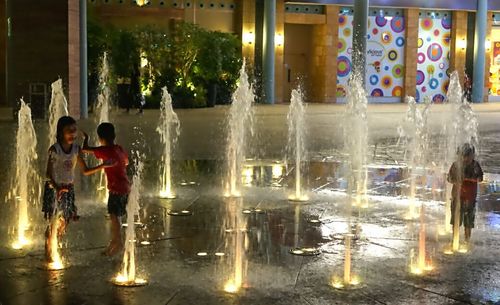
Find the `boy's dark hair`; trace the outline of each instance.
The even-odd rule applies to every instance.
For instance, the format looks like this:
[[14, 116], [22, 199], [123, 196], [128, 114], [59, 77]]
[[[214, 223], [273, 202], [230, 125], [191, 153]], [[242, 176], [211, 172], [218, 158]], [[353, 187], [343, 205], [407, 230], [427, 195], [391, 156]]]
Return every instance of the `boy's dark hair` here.
[[63, 131], [65, 127], [70, 126], [76, 124], [76, 120], [69, 116], [63, 116], [61, 117], [60, 117], [57, 123], [57, 126], [56, 139], [58, 143], [61, 143], [63, 136]]
[[462, 156], [465, 157], [474, 156], [475, 154], [475, 148], [472, 144], [466, 143], [465, 144], [464, 143], [460, 149], [459, 149]]
[[115, 133], [115, 129], [113, 125], [113, 124], [105, 122], [100, 124], [97, 129], [97, 133], [99, 137], [99, 138], [103, 139], [107, 142], [110, 143], [114, 141], [116, 136]]

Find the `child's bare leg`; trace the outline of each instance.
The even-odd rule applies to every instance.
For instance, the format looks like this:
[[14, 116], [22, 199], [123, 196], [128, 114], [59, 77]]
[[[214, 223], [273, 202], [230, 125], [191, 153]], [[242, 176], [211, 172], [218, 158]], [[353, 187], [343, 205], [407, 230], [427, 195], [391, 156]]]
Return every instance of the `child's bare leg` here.
[[121, 225], [120, 221], [118, 217], [118, 216], [112, 214], [110, 215], [111, 225], [111, 240], [107, 248], [104, 253], [105, 255], [112, 256], [119, 252], [122, 248], [121, 233], [120, 229]]
[[45, 234], [45, 252], [46, 260], [47, 262], [51, 262], [51, 244], [50, 239], [51, 241], [51, 235], [52, 229], [50, 224], [49, 224], [46, 229]]
[[468, 227], [465, 227], [464, 229], [465, 233], [464, 231], [465, 235], [465, 242], [468, 243], [470, 241], [472, 228]]

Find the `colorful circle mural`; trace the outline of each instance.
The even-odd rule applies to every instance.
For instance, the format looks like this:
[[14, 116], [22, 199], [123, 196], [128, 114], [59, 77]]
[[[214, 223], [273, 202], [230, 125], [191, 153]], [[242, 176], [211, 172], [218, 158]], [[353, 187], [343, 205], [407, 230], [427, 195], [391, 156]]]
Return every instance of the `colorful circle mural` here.
[[416, 74], [416, 79], [417, 85], [422, 85], [425, 80], [425, 74], [420, 70], [418, 70]]
[[439, 104], [444, 102], [445, 98], [442, 94], [437, 94], [435, 95], [434, 95], [432, 99], [433, 103], [435, 103]]
[[383, 76], [381, 82], [382, 87], [386, 89], [390, 88], [392, 85], [392, 77], [387, 75], [385, 76]]
[[447, 80], [444, 81], [442, 85], [442, 89], [441, 87], [442, 92], [446, 92], [448, 91], [449, 83], [450, 82], [448, 78]]
[[418, 38], [418, 48], [421, 48], [422, 47], [424, 42], [422, 38]]
[[376, 28], [375, 27], [372, 31], [373, 35], [377, 35], [378, 33], [378, 29]]
[[403, 47], [405, 42], [405, 39], [403, 37], [400, 37], [396, 38], [396, 45], [399, 47]]
[[388, 31], [385, 31], [381, 33], [381, 42], [384, 44], [390, 44], [392, 41], [392, 33]]
[[433, 43], [428, 47], [427, 52], [427, 57], [432, 61], [437, 61], [442, 58], [443, 52], [442, 47], [437, 43]]
[[442, 37], [442, 44], [445, 46], [449, 46], [451, 41], [451, 33], [447, 32], [448, 33], [444, 33]]
[[345, 77], [346, 76], [350, 73], [351, 69], [351, 63], [350, 59], [345, 56], [340, 56], [337, 61], [337, 75], [341, 77]]
[[436, 89], [439, 85], [439, 81], [435, 78], [431, 78], [429, 82], [429, 86], [432, 90]]
[[430, 18], [425, 18], [420, 21], [420, 26], [423, 30], [428, 31], [430, 31], [432, 29], [433, 25], [433, 20]]
[[417, 56], [417, 63], [421, 64], [424, 63], [426, 58], [424, 53], [418, 53]]
[[376, 15], [375, 21], [376, 25], [380, 27], [384, 27], [387, 23], [387, 19], [385, 17], [378, 15], [377, 17]]
[[351, 34], [351, 29], [350, 28], [346, 28], [342, 31], [344, 32], [344, 36], [350, 36]]
[[392, 70], [392, 74], [394, 78], [399, 78], [403, 77], [404, 68], [403, 65], [399, 64], [398, 64], [394, 66]]
[[369, 79], [370, 84], [372, 85], [376, 85], [378, 83], [379, 79], [377, 75], [371, 75]]
[[384, 96], [383, 91], [379, 88], [375, 88], [377, 89], [373, 89], [371, 93], [371, 96], [376, 97], [382, 97]]
[[396, 50], [391, 50], [388, 52], [388, 56], [389, 60], [394, 61], [398, 58], [398, 54]]
[[434, 33], [434, 36], [439, 36], [440, 32], [438, 29], [435, 29], [433, 33]]
[[339, 38], [338, 41], [338, 47], [339, 53], [341, 53], [345, 51], [347, 46], [346, 42], [343, 38]]
[[448, 30], [451, 29], [451, 18], [450, 18], [445, 17], [441, 19], [441, 24], [443, 28]]
[[339, 97], [344, 97], [346, 95], [346, 91], [345, 87], [339, 84], [337, 84], [337, 89], [336, 96]]
[[428, 65], [427, 68], [427, 73], [432, 76], [434, 75], [435, 69], [434, 65]]
[[401, 86], [395, 86], [392, 91], [392, 96], [399, 97], [403, 96], [402, 95], [403, 90]]
[[342, 15], [340, 15], [338, 20], [339, 24], [339, 26], [343, 26], [347, 23], [347, 19], [346, 16]]
[[393, 17], [391, 21], [391, 29], [396, 33], [400, 33], [404, 31], [404, 21], [402, 17], [401, 17], [395, 16], [397, 17]]

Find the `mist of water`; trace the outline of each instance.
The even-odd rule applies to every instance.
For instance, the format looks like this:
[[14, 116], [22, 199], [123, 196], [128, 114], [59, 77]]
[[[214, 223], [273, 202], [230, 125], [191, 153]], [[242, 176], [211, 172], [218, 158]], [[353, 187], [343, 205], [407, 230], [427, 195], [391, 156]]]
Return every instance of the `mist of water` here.
[[177, 115], [173, 110], [171, 97], [166, 87], [162, 88], [162, 99], [160, 113], [160, 119], [159, 124], [156, 130], [160, 135], [161, 142], [163, 146], [163, 153], [161, 161], [162, 173], [160, 177], [160, 197], [165, 198], [176, 198], [172, 188], [171, 169], [172, 148], [175, 144], [180, 134], [180, 122]]
[[[444, 127], [444, 135], [446, 139], [446, 148], [444, 158], [443, 171], [447, 171], [451, 166], [453, 162], [457, 161], [458, 172], [461, 173], [462, 163], [462, 158], [457, 156], [457, 149], [467, 143], [471, 144], [478, 149], [478, 122], [475, 114], [471, 107], [470, 103], [463, 97], [463, 92], [458, 73], [456, 71], [451, 74], [447, 97], [447, 102], [449, 109], [447, 118]], [[455, 221], [453, 232], [452, 245], [453, 251], [458, 251], [459, 247], [459, 222]], [[448, 199], [446, 202], [445, 223], [446, 232], [450, 232], [451, 208], [451, 203]], [[460, 214], [460, 203], [456, 203], [456, 208], [454, 212], [456, 216]], [[447, 198], [451, 198], [451, 185], [447, 184]], [[455, 219], [459, 219], [457, 216]]]
[[227, 172], [226, 185], [224, 195], [228, 197], [237, 197], [241, 196], [241, 176], [243, 163], [245, 162], [245, 156], [247, 145], [249, 135], [253, 135], [254, 129], [254, 116], [253, 105], [255, 98], [252, 86], [249, 82], [248, 76], [245, 70], [245, 62], [241, 69], [237, 88], [233, 94], [232, 99], [232, 103], [229, 112], [227, 124], [226, 159], [226, 166]]
[[15, 198], [17, 206], [17, 236], [12, 245], [13, 248], [20, 249], [29, 244], [31, 242], [26, 235], [26, 231], [29, 226], [29, 206], [36, 205], [39, 197], [40, 187], [36, 186], [41, 184], [37, 180], [38, 176], [35, 163], [38, 157], [36, 152], [37, 140], [36, 133], [33, 125], [30, 107], [21, 98], [20, 107], [18, 114], [18, 128], [16, 136], [16, 159], [15, 167], [16, 169], [14, 182], [11, 188], [11, 197]]
[[125, 237], [125, 245], [124, 254], [122, 262], [122, 267], [120, 272], [114, 281], [119, 284], [129, 285], [140, 284], [144, 282], [144, 280], [137, 277], [136, 270], [136, 241], [135, 222], [135, 218], [139, 217], [140, 207], [140, 196], [142, 189], [142, 179], [143, 165], [142, 161], [138, 161], [135, 168], [135, 173], [133, 177], [131, 191], [129, 195], [126, 209], [127, 211], [127, 223]]
[[299, 88], [291, 91], [291, 101], [287, 117], [288, 127], [288, 139], [287, 150], [288, 154], [287, 159], [294, 159], [295, 163], [295, 193], [289, 197], [290, 200], [297, 201], [303, 201], [307, 200], [307, 196], [303, 192], [301, 179], [302, 165], [304, 160], [306, 151], [305, 146], [305, 130], [306, 126], [305, 121], [305, 107], [303, 101], [303, 95], [302, 90]]
[[64, 94], [62, 83], [62, 79], [59, 79], [50, 85], [52, 89], [51, 100], [49, 107], [49, 118], [48, 147], [50, 147], [56, 141], [57, 129], [57, 123], [60, 117], [68, 115], [68, 105], [67, 100]]

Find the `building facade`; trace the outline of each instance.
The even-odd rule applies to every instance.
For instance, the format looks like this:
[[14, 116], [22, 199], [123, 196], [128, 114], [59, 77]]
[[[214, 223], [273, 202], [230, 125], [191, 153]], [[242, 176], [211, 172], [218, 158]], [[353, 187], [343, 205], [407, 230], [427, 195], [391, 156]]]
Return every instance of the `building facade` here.
[[[59, 77], [63, 78], [72, 114], [78, 117], [86, 111], [82, 85], [85, 76], [85, 39], [81, 24], [88, 12], [104, 25], [131, 27], [147, 24], [168, 27], [172, 20], [182, 20], [195, 23], [207, 29], [233, 33], [241, 38], [243, 55], [247, 61], [263, 78], [263, 102], [276, 103], [288, 102], [292, 87], [303, 86], [308, 102], [335, 103], [343, 101], [348, 80], [353, 68], [352, 62], [354, 21], [353, 0], [325, 0], [295, 1], [273, 0], [70, 0], [64, 2], [49, 0], [32, 1], [24, 0], [7, 1], [0, 2], [0, 11], [6, 16], [1, 28], [0, 67], [5, 71], [0, 92], [0, 105], [11, 106], [21, 97], [32, 103], [32, 107], [45, 107], [50, 98], [50, 83]], [[500, 100], [500, 1], [477, 0], [460, 3], [456, 1], [386, 0], [371, 0], [367, 23], [366, 70], [365, 81], [370, 103], [402, 103], [406, 94], [421, 100], [427, 96], [435, 102], [441, 102], [446, 95], [450, 73], [457, 70], [463, 83], [466, 74], [473, 77], [476, 96], [483, 102]], [[483, 34], [485, 38], [478, 46], [478, 40]], [[485, 68], [478, 71], [478, 65]]]

